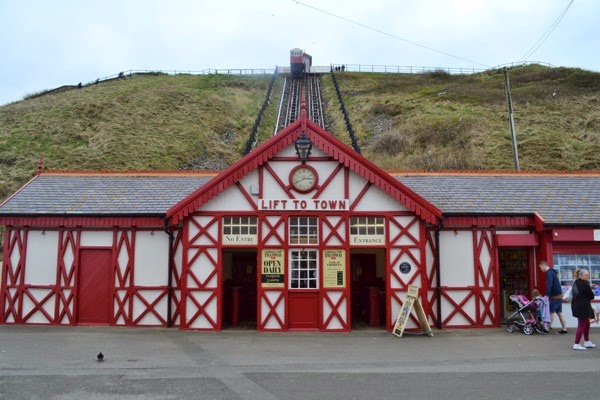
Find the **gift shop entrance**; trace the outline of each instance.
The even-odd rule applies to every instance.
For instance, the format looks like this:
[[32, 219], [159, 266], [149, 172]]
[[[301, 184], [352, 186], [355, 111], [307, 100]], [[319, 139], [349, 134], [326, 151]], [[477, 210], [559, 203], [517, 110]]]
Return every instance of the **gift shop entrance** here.
[[520, 294], [524, 295], [531, 300], [532, 294], [532, 290], [536, 287], [532, 280], [535, 273], [535, 267], [533, 263], [533, 252], [531, 248], [525, 247], [498, 247], [499, 272], [502, 310], [501, 315], [503, 322], [514, 310], [509, 299], [509, 295]]

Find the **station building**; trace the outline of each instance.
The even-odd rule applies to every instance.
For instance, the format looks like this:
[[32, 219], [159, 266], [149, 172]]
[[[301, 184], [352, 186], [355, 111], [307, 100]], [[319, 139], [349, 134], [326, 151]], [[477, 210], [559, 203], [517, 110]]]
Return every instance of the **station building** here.
[[[572, 270], [580, 266], [590, 269], [593, 285], [600, 300], [600, 174], [456, 173], [387, 173], [305, 117], [305, 111], [299, 119], [221, 173], [64, 173], [41, 172], [0, 205], [0, 225], [5, 226], [0, 294], [0, 324], [148, 326], [172, 326], [180, 329], [213, 331], [241, 326], [260, 331], [316, 330], [345, 332], [368, 325], [391, 331], [409, 286], [418, 286], [420, 299], [431, 326], [441, 328], [499, 327], [508, 313], [507, 296], [513, 293], [529, 294], [534, 287], [544, 290], [545, 282], [536, 265], [545, 259], [559, 271], [565, 290], [572, 281]], [[413, 318], [406, 327], [416, 327], [419, 321]]]

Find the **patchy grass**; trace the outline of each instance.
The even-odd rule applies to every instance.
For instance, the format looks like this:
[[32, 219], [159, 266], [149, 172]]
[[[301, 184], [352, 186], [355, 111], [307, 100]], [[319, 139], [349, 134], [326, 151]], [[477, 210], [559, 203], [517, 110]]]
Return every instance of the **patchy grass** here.
[[[0, 107], [0, 199], [4, 199], [34, 175], [41, 153], [45, 168], [83, 170], [173, 170], [181, 168], [222, 169], [239, 159], [265, 97], [272, 76], [181, 75], [147, 74], [112, 80], [78, 89], [72, 88], [45, 95], [35, 94], [24, 100]], [[337, 73], [336, 78], [363, 154], [385, 169], [458, 170], [509, 170], [514, 169], [503, 70], [492, 70], [470, 75], [452, 75], [438, 70], [416, 74]], [[600, 163], [600, 73], [576, 69], [530, 65], [509, 70], [520, 165], [522, 170], [599, 170]], [[351, 143], [329, 74], [321, 78], [327, 129], [346, 144]], [[273, 134], [282, 79], [276, 82], [258, 134], [259, 144]]]

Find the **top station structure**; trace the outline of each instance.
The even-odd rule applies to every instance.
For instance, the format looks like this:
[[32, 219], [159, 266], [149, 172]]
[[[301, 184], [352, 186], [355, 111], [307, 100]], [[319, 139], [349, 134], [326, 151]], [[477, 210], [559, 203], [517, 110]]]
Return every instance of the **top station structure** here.
[[[507, 295], [518, 292], [529, 294], [534, 287], [544, 290], [545, 282], [536, 265], [544, 259], [560, 271], [565, 288], [570, 286], [568, 272], [578, 266], [590, 269], [595, 289], [600, 283], [600, 174], [456, 173], [387, 173], [310, 120], [303, 106], [300, 118], [220, 173], [67, 173], [41, 172], [0, 205], [0, 224], [5, 227], [0, 297], [0, 324], [151, 326], [174, 326], [180, 329], [216, 331], [238, 326], [264, 331], [312, 330], [345, 332], [368, 325], [391, 331], [410, 285], [418, 287], [423, 309], [431, 325], [440, 328], [500, 327], [506, 315]], [[406, 328], [419, 325], [413, 316]]]

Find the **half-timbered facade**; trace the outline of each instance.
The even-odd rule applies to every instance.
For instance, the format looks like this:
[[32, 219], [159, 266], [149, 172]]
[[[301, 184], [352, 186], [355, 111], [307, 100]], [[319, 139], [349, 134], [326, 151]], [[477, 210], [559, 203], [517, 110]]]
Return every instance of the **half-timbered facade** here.
[[[585, 256], [590, 269], [597, 258], [600, 274], [600, 187], [598, 175], [456, 174], [388, 174], [303, 116], [220, 174], [184, 173], [110, 174], [41, 172], [0, 206], [0, 223], [5, 226], [0, 294], [0, 322], [6, 324], [169, 326], [195, 330], [217, 330], [243, 325], [262, 331], [312, 330], [345, 332], [366, 324], [391, 330], [409, 285], [418, 286], [426, 317], [437, 327], [499, 327], [504, 316], [505, 297], [509, 292], [545, 286], [535, 266], [543, 258], [556, 265]], [[300, 160], [294, 144], [306, 136], [313, 147], [307, 160]], [[566, 189], [574, 192], [568, 207], [559, 197]]]

